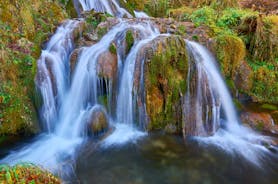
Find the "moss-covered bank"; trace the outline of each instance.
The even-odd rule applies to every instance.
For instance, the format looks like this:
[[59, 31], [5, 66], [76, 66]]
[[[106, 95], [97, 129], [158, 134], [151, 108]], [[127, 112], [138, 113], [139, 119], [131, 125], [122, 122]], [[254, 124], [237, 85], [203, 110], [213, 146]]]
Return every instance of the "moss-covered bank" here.
[[1, 83], [0, 88], [0, 135], [5, 135], [32, 134], [38, 132], [37, 117], [36, 111], [33, 104], [35, 97], [34, 76], [36, 72], [36, 61], [40, 55], [43, 44], [55, 30], [58, 24], [59, 24], [68, 17], [66, 13], [61, 7], [59, 1], [23, 0], [17, 0], [13, 1], [5, 0], [1, 0], [0, 5], [0, 79]]
[[63, 182], [60, 179], [53, 175], [49, 172], [40, 168], [39, 167], [32, 164], [26, 164], [28, 163], [24, 164], [19, 164], [12, 167], [11, 167], [7, 165], [0, 165], [0, 182], [6, 184], [24, 183], [25, 184], [30, 183], [43, 184], [47, 183], [52, 184], [59, 184]]

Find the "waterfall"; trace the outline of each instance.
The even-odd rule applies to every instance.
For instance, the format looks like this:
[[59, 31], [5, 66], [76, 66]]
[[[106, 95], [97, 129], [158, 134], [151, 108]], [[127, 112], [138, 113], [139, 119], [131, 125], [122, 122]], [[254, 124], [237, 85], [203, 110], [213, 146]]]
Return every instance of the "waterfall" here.
[[123, 8], [121, 8], [116, 0], [79, 0], [79, 2], [81, 5], [84, 11], [88, 11], [93, 9], [94, 10], [98, 12], [108, 13], [111, 15], [118, 17], [122, 17], [126, 16], [129, 18], [133, 17]]
[[[70, 67], [69, 56], [74, 48], [72, 34], [79, 21], [69, 21], [58, 28], [55, 34], [48, 43], [46, 50], [42, 52], [42, 56], [38, 61], [38, 73], [36, 81], [39, 88], [45, 101], [42, 110], [42, 116], [47, 128], [47, 133], [41, 135], [35, 143], [24, 148], [18, 152], [10, 155], [0, 162], [16, 163], [22, 161], [36, 163], [44, 166], [56, 172], [58, 164], [65, 159], [75, 161], [75, 149], [81, 145], [87, 138], [88, 121], [95, 111], [102, 111], [110, 122], [116, 129], [110, 137], [104, 141], [104, 145], [121, 144], [146, 134], [132, 127], [134, 120], [133, 111], [134, 107], [133, 86], [133, 78], [135, 65], [135, 61], [137, 54], [141, 47], [160, 34], [147, 20], [140, 23], [134, 23], [131, 21], [122, 21], [111, 29], [99, 42], [89, 47], [84, 47], [81, 52], [73, 72], [70, 74]], [[108, 50], [112, 42], [119, 42], [129, 29], [136, 34], [135, 43], [126, 57], [122, 56], [118, 56], [118, 58], [123, 58], [122, 64], [118, 64], [119, 69], [118, 76], [120, 83], [119, 92], [116, 105], [119, 109], [115, 118], [109, 117], [105, 107], [99, 101], [99, 97], [103, 95], [104, 87], [108, 93], [112, 93], [112, 88], [113, 82], [107, 80], [99, 77], [97, 69], [100, 55]], [[51, 151], [46, 152], [47, 147], [51, 147]], [[51, 62], [51, 66], [47, 67], [48, 62]], [[124, 138], [123, 133], [127, 133]], [[117, 54], [123, 54], [122, 51]]]
[[79, 21], [68, 20], [59, 27], [54, 35], [50, 40], [47, 45], [45, 50], [43, 50], [40, 58], [37, 63], [38, 63], [38, 71], [36, 77], [36, 83], [42, 95], [43, 99], [43, 105], [41, 111], [41, 118], [44, 123], [44, 129], [49, 132], [53, 131], [54, 127], [53, 123], [57, 121], [58, 109], [62, 102], [65, 92], [68, 87], [69, 83], [69, 65], [68, 61], [69, 59], [69, 55], [74, 48], [73, 43], [73, 37], [72, 33], [79, 23]]
[[[38, 62], [38, 70], [36, 78], [36, 83], [43, 99], [43, 105], [40, 113], [45, 132], [37, 137], [35, 142], [24, 147], [20, 150], [12, 153], [2, 160], [1, 163], [15, 164], [19, 162], [30, 162], [41, 165], [55, 172], [59, 171], [61, 165], [68, 163], [75, 165], [77, 149], [88, 140], [88, 121], [96, 111], [101, 111], [115, 129], [111, 135], [101, 141], [103, 146], [120, 145], [146, 135], [146, 133], [137, 129], [136, 121], [141, 118], [136, 117], [139, 111], [136, 105], [136, 90], [134, 90], [134, 77], [136, 61], [141, 48], [150, 42], [161, 34], [150, 21], [146, 20], [135, 21], [123, 19], [119, 19], [119, 23], [106, 33], [99, 42], [91, 46], [83, 47], [72, 73], [70, 70], [70, 56], [74, 48], [74, 32], [81, 21], [77, 20], [70, 20], [63, 23], [49, 41]], [[189, 54], [189, 66], [187, 80], [187, 91], [184, 97], [184, 134], [194, 136], [208, 136], [195, 138], [202, 143], [215, 145], [230, 153], [236, 152], [241, 154], [248, 160], [255, 163], [259, 162], [259, 153], [264, 153], [268, 150], [257, 142], [269, 141], [264, 137], [256, 134], [250, 130], [240, 125], [231, 97], [210, 53], [202, 46], [196, 43], [187, 41], [187, 50]], [[125, 9], [121, 8], [116, 0], [79, 0], [84, 10], [94, 10], [100, 12], [106, 12], [117, 17], [131, 16]], [[98, 69], [99, 59], [102, 54], [108, 51], [112, 43], [115, 43], [117, 51], [117, 72], [116, 81], [100, 76]], [[134, 42], [129, 52], [125, 54], [126, 48], [123, 44], [127, 31], [132, 31], [134, 38]], [[144, 84], [144, 60], [142, 60], [140, 81], [140, 89]], [[101, 103], [99, 98], [106, 95], [108, 99], [108, 107]], [[143, 12], [135, 12], [136, 17], [148, 17]], [[226, 118], [221, 119], [220, 112], [222, 108]], [[112, 103], [115, 99], [115, 114], [113, 114]], [[142, 104], [142, 108], [146, 109], [146, 104]]]
[[[206, 136], [214, 134], [219, 126], [220, 120], [220, 112], [221, 104], [219, 100], [219, 96], [223, 97], [221, 92], [225, 87], [225, 85], [216, 86], [218, 81], [222, 82], [221, 76], [215, 67], [208, 71], [208, 66], [213, 66], [213, 60], [208, 59], [212, 57], [203, 56], [203, 51], [201, 52], [195, 47], [200, 46], [193, 42], [187, 41], [187, 49], [189, 53], [189, 66], [187, 78], [187, 91], [184, 100], [184, 108], [183, 108], [185, 116], [184, 121], [184, 134], [187, 135]], [[214, 76], [210, 76], [213, 74]]]
[[118, 100], [117, 107], [117, 121], [120, 122], [127, 124], [133, 124], [135, 120], [134, 118], [134, 114], [133, 110], [135, 109], [134, 104], [135, 106], [135, 102], [133, 99], [133, 84], [135, 65], [137, 54], [141, 47], [159, 35], [158, 31], [153, 29], [150, 24], [147, 25], [149, 26], [144, 28], [144, 35], [145, 39], [143, 39], [136, 44], [135, 45], [131, 50], [125, 62], [125, 66], [124, 67], [122, 76], [120, 80]]
[[[216, 61], [209, 51], [203, 46], [195, 42], [187, 41], [187, 48], [191, 56], [190, 62], [191, 61], [188, 75], [188, 79], [192, 76], [193, 68], [197, 74], [193, 77], [195, 77], [188, 85], [188, 90], [185, 99], [185, 106], [184, 110], [185, 116], [189, 116], [193, 112], [193, 118], [184, 118], [187, 120], [193, 120], [189, 126], [189, 127], [193, 129], [193, 135], [206, 135], [209, 133], [213, 133], [214, 135], [207, 137], [195, 137], [195, 139], [205, 146], [210, 145], [214, 145], [233, 156], [239, 154], [252, 163], [260, 167], [261, 160], [264, 160], [267, 155], [271, 154], [268, 149], [260, 143], [269, 144], [272, 142], [269, 137], [259, 135], [246, 127], [242, 126], [238, 120], [235, 108], [232, 99], [219, 71], [216, 66]], [[209, 132], [207, 131], [208, 119], [212, 119], [210, 121], [213, 131]], [[220, 116], [220, 106], [223, 110], [225, 116], [221, 121]], [[212, 111], [211, 117], [208, 117], [207, 111]], [[188, 105], [190, 105], [194, 108], [190, 109]], [[223, 121], [222, 126], [218, 125]], [[195, 94], [191, 93], [195, 90]], [[209, 103], [212, 106], [208, 106]], [[185, 124], [185, 129], [187, 128]]]

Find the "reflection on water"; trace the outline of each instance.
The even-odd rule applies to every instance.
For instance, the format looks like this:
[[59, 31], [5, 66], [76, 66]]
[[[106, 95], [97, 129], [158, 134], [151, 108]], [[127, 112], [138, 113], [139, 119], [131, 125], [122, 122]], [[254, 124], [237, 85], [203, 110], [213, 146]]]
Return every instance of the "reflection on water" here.
[[187, 140], [186, 144], [182, 138], [158, 134], [152, 134], [139, 140], [136, 144], [132, 143], [115, 147], [104, 148], [100, 146], [96, 146], [88, 151], [89, 144], [80, 154], [76, 168], [76, 178], [74, 182], [77, 180], [82, 183], [97, 183], [106, 184], [107, 183], [120, 184], [172, 183], [214, 183], [249, 183], [259, 184], [266, 183], [278, 183], [278, 159], [269, 157], [264, 162], [267, 167], [259, 168], [237, 155], [231, 155], [226, 153], [214, 146], [209, 146], [203, 147], [193, 140]]

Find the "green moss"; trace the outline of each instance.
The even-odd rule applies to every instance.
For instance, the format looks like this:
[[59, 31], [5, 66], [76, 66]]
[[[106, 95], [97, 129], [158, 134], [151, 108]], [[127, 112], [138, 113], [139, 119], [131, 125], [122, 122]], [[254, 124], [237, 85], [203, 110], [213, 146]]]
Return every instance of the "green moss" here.
[[112, 43], [109, 48], [109, 51], [113, 54], [117, 54], [117, 49], [114, 43]]
[[238, 29], [238, 27], [245, 18], [245, 17], [252, 16], [256, 16], [258, 12], [254, 12], [249, 10], [244, 10], [236, 8], [229, 8], [225, 9], [222, 11], [220, 11], [216, 9], [211, 6], [207, 6], [200, 8], [195, 11], [187, 17], [190, 20], [197, 26], [205, 25], [209, 27], [211, 30], [211, 35], [213, 36], [230, 34], [231, 35], [236, 35], [236, 33]]
[[134, 10], [141, 11], [145, 10], [144, 9], [144, 5], [146, 4], [146, 0], [129, 0], [125, 1], [123, 0], [119, 0], [119, 2], [122, 8], [123, 6], [130, 14], [134, 16]]
[[[34, 77], [36, 73], [36, 61], [40, 55], [42, 43], [47, 40], [49, 34], [54, 32], [58, 24], [60, 24], [67, 16], [64, 10], [55, 2], [31, 0], [21, 1], [12, 1], [4, 0], [0, 2], [0, 34], [1, 38], [0, 45], [0, 79], [1, 83], [0, 90], [0, 135], [25, 135], [37, 133], [38, 131], [37, 117], [33, 102], [34, 96]], [[1, 50], [5, 47], [5, 51]]]
[[[186, 84], [187, 62], [187, 54], [185, 50], [185, 42], [178, 37], [171, 37], [167, 38], [156, 45], [156, 49], [147, 66], [146, 82], [147, 98], [147, 110], [151, 120], [149, 125], [149, 129], [163, 129], [166, 125], [170, 123], [179, 125], [179, 128], [181, 128], [181, 124], [180, 109], [181, 111], [180, 102], [181, 94], [185, 93]], [[167, 45], [167, 47], [163, 46]]]
[[69, 15], [71, 16], [69, 17], [78, 17], [76, 10], [74, 6], [74, 5], [73, 1], [67, 0], [62, 0], [64, 1], [63, 5], [64, 3], [64, 8], [65, 8], [68, 14]]
[[61, 180], [47, 171], [42, 169], [37, 166], [30, 164], [25, 163], [23, 164], [19, 164], [12, 167], [11, 167], [7, 165], [0, 165], [0, 181], [6, 183], [10, 184], [15, 183], [45, 183], [60, 184]]
[[262, 122], [258, 122], [256, 126], [256, 129], [259, 131], [263, 131], [264, 129], [264, 123]]
[[177, 28], [177, 34], [183, 36], [187, 35], [186, 34], [186, 27], [183, 25], [179, 25]]
[[126, 44], [127, 44], [126, 47], [126, 52], [129, 53], [129, 52], [132, 47], [134, 43], [134, 41], [133, 32], [130, 30], [129, 29], [126, 33], [126, 38], [125, 36]]
[[103, 95], [105, 96], [99, 96], [98, 98], [98, 102], [104, 106], [108, 108], [108, 99], [107, 95]]
[[102, 38], [108, 31], [108, 28], [106, 27], [99, 27], [98, 26], [97, 31], [98, 38]]
[[232, 35], [222, 35], [215, 37], [215, 42], [213, 45], [216, 55], [217, 58], [220, 63], [220, 67], [222, 72], [224, 76], [230, 79], [234, 78], [238, 68], [241, 61], [244, 60], [246, 52], [244, 43], [243, 42], [240, 38]]
[[236, 87], [234, 81], [232, 79], [228, 78], [227, 77], [225, 81], [226, 83], [226, 84], [230, 90], [234, 92], [235, 90], [236, 92]]
[[233, 102], [235, 106], [237, 109], [238, 110], [242, 110], [243, 108], [243, 106], [239, 100], [235, 99], [233, 99]]
[[198, 42], [199, 40], [199, 36], [197, 35], [193, 35], [192, 38], [194, 41]]
[[278, 110], [278, 107], [276, 105], [270, 104], [264, 104], [260, 107], [264, 109], [273, 111]]
[[254, 76], [254, 82], [252, 90], [251, 89], [250, 93], [255, 101], [262, 102], [264, 102], [278, 104], [278, 72], [275, 70], [269, 70], [267, 67], [261, 66], [255, 71]]
[[7, 138], [6, 136], [0, 136], [0, 144], [4, 142]]
[[87, 24], [89, 32], [90, 31], [95, 30], [101, 22], [103, 22], [107, 20], [108, 19], [106, 18], [111, 16], [108, 14], [97, 12], [96, 12], [93, 10], [85, 12], [83, 16], [85, 17], [85, 20]]

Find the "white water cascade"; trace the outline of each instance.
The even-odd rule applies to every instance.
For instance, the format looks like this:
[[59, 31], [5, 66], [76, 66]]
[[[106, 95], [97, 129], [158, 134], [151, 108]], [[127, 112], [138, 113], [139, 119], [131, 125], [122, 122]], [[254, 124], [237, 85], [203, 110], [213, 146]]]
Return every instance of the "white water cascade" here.
[[69, 62], [68, 64], [69, 55], [74, 48], [73, 43], [73, 37], [72, 33], [77, 26], [78, 26], [80, 21], [75, 21], [69, 20], [64, 23], [59, 27], [54, 35], [48, 43], [46, 49], [42, 51], [41, 57], [38, 61], [38, 70], [36, 78], [37, 86], [38, 86], [43, 98], [43, 105], [41, 111], [41, 117], [44, 122], [44, 129], [50, 133], [53, 129], [55, 125], [52, 124], [57, 121], [58, 109], [62, 102], [65, 92], [68, 87], [69, 83]]
[[138, 11], [134, 11], [135, 17], [138, 18], [151, 18], [144, 12]]
[[[43, 99], [43, 105], [41, 111], [41, 117], [45, 132], [36, 138], [33, 143], [13, 152], [0, 162], [4, 163], [15, 164], [19, 162], [31, 162], [49, 169], [54, 172], [64, 171], [64, 165], [75, 164], [78, 149], [88, 140], [87, 127], [90, 116], [97, 110], [102, 110], [114, 129], [113, 133], [100, 142], [106, 148], [112, 145], [121, 145], [146, 135], [146, 133], [138, 130], [134, 125], [136, 117], [135, 117], [134, 80], [135, 64], [140, 49], [161, 34], [148, 20], [132, 21], [125, 19], [119, 19], [119, 23], [112, 28], [99, 42], [89, 47], [83, 47], [74, 70], [70, 73], [70, 63], [69, 58], [74, 48], [73, 39], [73, 33], [78, 26], [80, 21], [76, 20], [67, 21], [59, 27], [48, 43], [38, 62], [38, 70], [36, 82]], [[260, 163], [260, 158], [270, 152], [259, 143], [269, 141], [267, 137], [263, 137], [240, 125], [238, 121], [236, 112], [230, 95], [210, 53], [202, 46], [196, 43], [187, 41], [187, 50], [191, 53], [192, 61], [189, 68], [188, 81], [193, 76], [197, 77], [199, 81], [206, 81], [196, 83], [188, 82], [188, 90], [192, 85], [198, 87], [193, 90], [189, 90], [185, 96], [184, 114], [194, 114], [193, 118], [187, 119], [194, 124], [193, 128], [197, 133], [192, 135], [206, 135], [211, 137], [194, 137], [203, 145], [213, 144], [229, 153], [238, 153], [251, 162], [256, 164]], [[117, 44], [118, 63], [117, 78], [119, 83], [116, 92], [115, 116], [111, 112], [111, 106], [109, 101], [108, 110], [103, 105], [98, 98], [104, 94], [101, 84], [105, 80], [107, 96], [111, 96], [114, 81], [101, 78], [98, 74], [97, 66], [100, 55], [109, 50], [111, 43]], [[84, 10], [94, 9], [99, 12], [106, 12], [117, 17], [132, 17], [125, 9], [121, 8], [116, 0], [79, 0]], [[131, 30], [136, 35], [134, 43], [129, 52], [122, 54], [126, 49], [121, 42], [127, 31]], [[147, 15], [141, 12], [135, 12], [136, 17], [147, 19]], [[226, 120], [220, 120], [220, 111], [222, 107]], [[142, 64], [141, 75], [144, 74]]]
[[88, 11], [93, 9], [98, 12], [102, 12], [105, 13], [105, 12], [117, 17], [122, 17], [126, 16], [129, 18], [133, 17], [123, 8], [121, 7], [120, 6], [116, 0], [79, 0], [79, 2], [81, 5], [84, 11]]
[[[37, 83], [42, 92], [43, 99], [46, 100], [42, 109], [42, 117], [51, 128], [47, 128], [48, 133], [40, 136], [37, 141], [32, 144], [25, 147], [18, 151], [11, 154], [0, 162], [14, 164], [23, 161], [38, 164], [57, 172], [63, 161], [68, 162], [70, 159], [74, 165], [75, 155], [75, 151], [87, 138], [87, 121], [95, 110], [103, 110], [108, 117], [104, 107], [98, 102], [99, 91], [101, 91], [99, 84], [102, 79], [98, 77], [97, 69], [98, 59], [101, 54], [108, 50], [112, 42], [120, 39], [122, 34], [129, 30], [137, 33], [138, 37], [125, 60], [119, 65], [119, 78], [120, 84], [119, 93], [117, 101], [117, 116], [114, 121], [115, 130], [111, 136], [103, 141], [103, 145], [107, 146], [117, 144], [122, 144], [126, 142], [145, 135], [145, 133], [138, 130], [132, 126], [133, 122], [133, 108], [134, 100], [132, 94], [133, 80], [135, 61], [137, 54], [141, 47], [160, 34], [148, 21], [134, 24], [133, 22], [123, 21], [114, 27], [97, 43], [89, 47], [83, 48], [72, 76], [69, 76], [69, 57], [73, 48], [72, 41], [72, 33], [74, 30], [75, 21], [70, 21], [59, 28], [48, 44], [48, 55], [59, 52], [58, 57], [50, 57], [53, 64], [50, 69], [46, 67], [47, 60], [44, 51], [41, 58], [38, 62], [38, 72]], [[49, 104], [47, 99], [54, 101]], [[46, 151], [50, 146], [52, 151]], [[72, 28], [65, 31], [64, 27], [68, 28]], [[58, 89], [55, 94], [56, 87]], [[55, 71], [52, 75], [52, 70]], [[122, 136], [125, 132], [125, 137]]]
[[[209, 94], [213, 96], [216, 92], [216, 97], [212, 97], [213, 110], [212, 119], [214, 119], [212, 123], [217, 123], [217, 125], [213, 125], [213, 127], [218, 127], [220, 122], [220, 115], [219, 112], [220, 108], [220, 103], [225, 115], [225, 120], [223, 120], [222, 127], [216, 131], [214, 135], [209, 137], [194, 137], [201, 143], [206, 146], [210, 144], [214, 145], [220, 148], [226, 152], [231, 153], [231, 155], [238, 154], [242, 155], [245, 159], [251, 162], [256, 165], [260, 166], [261, 162], [267, 154], [272, 154], [262, 143], [266, 143], [270, 144], [271, 142], [270, 138], [263, 136], [259, 135], [248, 128], [240, 125], [232, 99], [219, 71], [216, 66], [216, 62], [214, 58], [211, 54], [206, 48], [199, 44], [191, 41], [187, 41], [188, 50], [192, 55], [199, 71], [201, 70], [205, 72], [209, 85], [208, 89], [215, 91]], [[197, 100], [197, 110], [195, 111], [196, 115], [202, 116], [200, 110], [201, 107], [199, 103], [202, 103]], [[206, 124], [196, 117], [197, 122], [195, 123]], [[202, 78], [198, 75], [199, 80]], [[197, 88], [201, 88], [198, 84]], [[197, 89], [197, 91], [202, 91], [199, 89]], [[197, 96], [200, 94], [196, 94]]]

